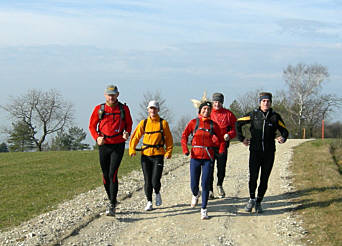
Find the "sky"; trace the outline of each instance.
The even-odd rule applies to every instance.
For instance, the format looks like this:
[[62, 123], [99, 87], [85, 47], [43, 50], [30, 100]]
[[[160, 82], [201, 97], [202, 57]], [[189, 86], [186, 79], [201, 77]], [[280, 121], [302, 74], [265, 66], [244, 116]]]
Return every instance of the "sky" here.
[[[335, 0], [312, 0], [264, 1], [246, 0], [242, 1], [220, 0], [205, 1], [199, 0], [180, 1], [176, 0], [119, 0], [115, 1], [103, 0], [35, 0], [1, 0], [0, 8], [0, 105], [6, 105], [10, 97], [16, 97], [24, 94], [31, 89], [47, 90], [57, 89], [65, 99], [74, 105], [75, 113], [75, 125], [81, 127], [88, 133], [89, 116], [96, 105], [104, 102], [103, 91], [108, 84], [118, 85], [120, 93], [119, 100], [126, 103], [130, 108], [134, 120], [138, 115], [138, 104], [143, 101], [143, 93], [159, 91], [174, 115], [173, 122], [185, 115], [197, 115], [190, 99], [195, 98], [200, 99], [204, 90], [210, 95], [215, 92], [222, 92], [225, 96], [225, 106], [228, 107], [233, 100], [248, 92], [263, 89], [274, 93], [286, 88], [282, 75], [283, 70], [289, 65], [306, 64], [320, 64], [326, 67], [330, 75], [328, 80], [324, 82], [323, 93], [333, 93], [342, 98], [341, 82], [342, 78], [342, 2]], [[5, 112], [0, 109], [1, 125], [6, 126], [10, 124]], [[331, 121], [342, 121], [342, 109], [332, 115]], [[92, 143], [88, 134], [87, 141]]]

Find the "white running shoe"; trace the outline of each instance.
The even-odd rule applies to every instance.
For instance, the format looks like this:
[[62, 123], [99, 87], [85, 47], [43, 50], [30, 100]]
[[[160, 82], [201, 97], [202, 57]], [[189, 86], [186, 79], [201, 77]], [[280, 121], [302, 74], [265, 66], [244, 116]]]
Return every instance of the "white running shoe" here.
[[115, 214], [115, 206], [113, 204], [109, 203], [106, 210], [106, 215], [109, 216], [113, 216], [114, 218]]
[[205, 209], [201, 208], [201, 218], [202, 220], [209, 219], [209, 218], [208, 214], [207, 209]]
[[162, 200], [161, 195], [159, 192], [157, 195], [156, 193], [155, 202], [156, 207], [157, 206], [161, 206], [162, 204]]
[[150, 201], [148, 201], [145, 208], [145, 211], [151, 211], [153, 209], [152, 202]]
[[199, 190], [197, 196], [192, 195], [191, 206], [193, 208], [198, 204], [198, 200], [201, 194], [201, 193]]

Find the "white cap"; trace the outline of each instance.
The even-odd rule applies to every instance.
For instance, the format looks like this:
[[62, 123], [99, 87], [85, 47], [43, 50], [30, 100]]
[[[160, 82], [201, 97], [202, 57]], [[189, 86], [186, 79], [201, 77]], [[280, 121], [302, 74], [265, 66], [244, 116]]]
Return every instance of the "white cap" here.
[[151, 101], [150, 101], [147, 107], [147, 109], [153, 107], [159, 109], [159, 102], [158, 102], [154, 100], [153, 100]]

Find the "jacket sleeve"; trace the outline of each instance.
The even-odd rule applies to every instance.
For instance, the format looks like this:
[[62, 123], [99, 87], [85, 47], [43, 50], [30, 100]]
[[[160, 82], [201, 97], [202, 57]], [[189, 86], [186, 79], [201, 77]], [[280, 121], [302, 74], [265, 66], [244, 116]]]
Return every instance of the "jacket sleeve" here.
[[284, 122], [282, 119], [280, 115], [278, 115], [277, 128], [280, 131], [281, 135], [285, 140], [284, 143], [287, 139], [288, 137], [288, 133], [289, 134]]
[[144, 121], [145, 120], [142, 120], [135, 129], [132, 135], [131, 136], [129, 144], [129, 155], [137, 153], [135, 149], [140, 140], [140, 139], [144, 133], [143, 125]]
[[219, 153], [221, 154], [225, 152], [225, 145], [226, 147], [224, 139], [220, 131], [219, 125], [215, 122], [213, 122], [213, 127], [214, 133], [217, 137], [219, 142]]
[[130, 134], [131, 134], [133, 121], [132, 122], [132, 118], [130, 112], [130, 111], [127, 105], [124, 107], [125, 113], [125, 130]]
[[251, 112], [248, 113], [242, 117], [238, 119], [237, 118], [236, 125], [236, 130], [238, 138], [238, 140], [242, 142], [245, 138], [245, 137], [242, 132], [242, 126], [251, 122]]
[[171, 132], [169, 128], [168, 122], [164, 120], [163, 123], [163, 128], [164, 130], [166, 153], [164, 154], [170, 157], [172, 156], [173, 144], [173, 138]]
[[229, 135], [229, 139], [232, 139], [236, 137], [236, 122], [237, 120], [235, 116], [232, 112], [230, 112], [229, 119], [229, 129], [227, 133]]
[[189, 154], [189, 150], [187, 145], [188, 141], [188, 138], [189, 136], [192, 132], [193, 131], [192, 120], [187, 124], [187, 125], [182, 134], [181, 142], [183, 153], [187, 155]]
[[99, 120], [98, 114], [98, 110], [100, 106], [96, 106], [93, 111], [90, 118], [89, 125], [89, 130], [91, 134], [91, 135], [95, 141], [96, 141], [99, 136], [98, 132], [97, 131], [97, 127]]

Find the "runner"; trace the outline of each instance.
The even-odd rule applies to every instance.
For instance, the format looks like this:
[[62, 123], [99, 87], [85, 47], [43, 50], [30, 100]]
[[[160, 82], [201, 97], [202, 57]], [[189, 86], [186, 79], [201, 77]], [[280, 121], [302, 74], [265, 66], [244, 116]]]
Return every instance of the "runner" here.
[[213, 167], [210, 178], [209, 199], [214, 199], [213, 184], [214, 180], [214, 176], [215, 160], [217, 167], [217, 190], [219, 198], [225, 198], [225, 192], [222, 185], [225, 177], [226, 165], [227, 161], [228, 149], [231, 138], [232, 140], [236, 135], [236, 131], [235, 126], [236, 118], [234, 114], [229, 110], [223, 107], [224, 97], [223, 93], [214, 93], [212, 96], [213, 105], [213, 109], [211, 113], [211, 119], [219, 125], [221, 134], [223, 136], [225, 143], [225, 150], [223, 154], [219, 154], [218, 148], [220, 144], [216, 143], [218, 147], [214, 148], [214, 162]]
[[104, 94], [106, 102], [95, 107], [90, 118], [89, 129], [92, 136], [99, 146], [99, 159], [103, 175], [103, 183], [108, 196], [109, 202], [106, 212], [107, 216], [115, 216], [115, 209], [117, 201], [118, 185], [118, 171], [124, 152], [125, 146], [125, 142], [129, 137], [132, 127], [132, 120], [128, 106], [118, 101], [119, 92], [117, 87], [113, 85], [109, 85], [106, 89]]
[[[145, 180], [144, 188], [147, 202], [145, 210], [148, 211], [153, 210], [152, 199], [153, 188], [155, 193], [155, 205], [158, 206], [162, 205], [162, 200], [160, 192], [161, 186], [161, 180], [164, 163], [164, 158], [169, 159], [171, 158], [173, 146], [173, 139], [169, 127], [168, 122], [160, 117], [158, 113], [160, 109], [158, 102], [153, 100], [149, 102], [147, 109], [148, 111], [148, 118], [140, 122], [134, 131], [129, 144], [129, 154], [131, 157], [136, 155], [136, 150], [142, 151], [141, 160], [141, 164], [144, 176], [144, 182]], [[144, 134], [142, 149], [135, 148]]]
[[216, 135], [220, 144], [219, 154], [224, 152], [224, 141], [221, 135], [219, 126], [210, 119], [210, 115], [212, 107], [211, 101], [202, 101], [199, 107], [199, 113], [198, 117], [190, 121], [183, 132], [181, 141], [183, 153], [189, 156], [189, 150], [187, 146], [189, 134], [193, 135], [192, 143], [190, 166], [191, 189], [192, 193], [191, 207], [195, 207], [201, 194], [199, 190], [199, 181], [202, 171], [202, 178], [201, 182], [202, 190], [202, 196], [201, 219], [208, 219], [207, 205], [209, 192], [209, 181], [214, 159], [214, 152], [213, 147], [216, 145], [213, 141], [213, 135]]
[[[280, 115], [271, 109], [272, 100], [272, 94], [268, 92], [262, 92], [259, 96], [259, 107], [237, 120], [237, 129], [238, 139], [246, 146], [250, 145], [249, 150], [250, 150], [249, 163], [249, 188], [250, 198], [245, 208], [246, 212], [251, 212], [254, 207], [257, 213], [262, 213], [263, 211], [261, 204], [267, 189], [269, 176], [270, 176], [274, 161], [275, 149], [275, 142], [276, 131], [279, 130], [281, 134], [276, 140], [281, 144], [285, 142], [288, 136], [288, 132]], [[250, 122], [250, 128], [251, 138], [250, 140], [245, 137], [242, 132], [242, 126]], [[257, 199], [255, 196], [255, 192], [257, 187], [257, 182], [260, 168], [261, 169], [260, 182], [258, 189]]]

